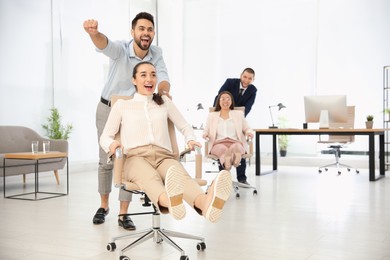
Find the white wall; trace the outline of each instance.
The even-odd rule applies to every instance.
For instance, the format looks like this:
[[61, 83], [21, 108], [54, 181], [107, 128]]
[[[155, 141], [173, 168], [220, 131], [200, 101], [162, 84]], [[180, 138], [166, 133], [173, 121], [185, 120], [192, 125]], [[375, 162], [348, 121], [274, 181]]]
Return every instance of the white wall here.
[[[97, 139], [95, 127], [95, 110], [104, 83], [108, 60], [102, 55], [96, 52], [88, 36], [81, 27], [84, 19], [93, 18], [99, 20], [100, 30], [112, 39], [129, 39], [130, 23], [135, 14], [144, 9], [158, 16], [158, 43], [163, 49], [171, 80], [174, 101], [186, 114], [191, 122], [200, 120], [191, 114], [198, 102], [208, 107], [219, 89], [227, 77], [238, 77], [244, 67], [253, 67], [256, 72], [255, 84], [259, 90], [258, 98], [248, 118], [253, 128], [264, 128], [271, 124], [268, 106], [282, 102], [288, 107], [280, 112], [289, 118], [289, 127], [301, 127], [303, 120], [303, 96], [307, 94], [348, 94], [348, 103], [356, 105], [356, 127], [363, 127], [365, 115], [374, 113], [377, 127], [382, 127], [382, 67], [390, 64], [390, 37], [388, 33], [390, 19], [385, 13], [390, 7], [390, 2], [385, 0], [316, 0], [170, 0], [158, 1], [156, 10], [156, 0], [118, 0], [109, 2], [102, 0], [35, 0], [0, 0], [0, 57], [0, 125], [25, 125], [43, 134], [41, 126], [48, 115], [50, 107], [54, 105], [59, 108], [65, 122], [71, 122], [75, 127], [70, 140], [70, 161], [79, 163], [97, 161]], [[289, 153], [315, 153], [315, 142], [306, 138], [292, 137]], [[303, 141], [307, 146], [302, 148]]]
[[[377, 127], [382, 127], [382, 68], [390, 63], [390, 36], [387, 32], [390, 24], [390, 18], [384, 13], [390, 9], [390, 2], [385, 0], [331, 0], [327, 1], [301, 0], [261, 0], [257, 1], [247, 0], [223, 0], [217, 1], [195, 0], [185, 1], [183, 11], [184, 66], [182, 96], [191, 93], [193, 102], [183, 101], [188, 106], [192, 106], [200, 101], [210, 104], [217, 91], [227, 77], [238, 77], [244, 67], [253, 67], [256, 72], [255, 84], [260, 90], [252, 112], [248, 115], [248, 119], [254, 128], [268, 127], [271, 123], [268, 106], [281, 102], [288, 107], [279, 114], [288, 117], [288, 127], [301, 128], [304, 120], [303, 96], [315, 94], [347, 94], [349, 105], [356, 105], [356, 127], [364, 127], [365, 115], [374, 113]], [[316, 138], [293, 136], [290, 142], [289, 153], [317, 153]], [[352, 149], [361, 150], [366, 149], [366, 142], [358, 137]], [[270, 147], [266, 142], [262, 151], [266, 151]]]
[[2, 37], [0, 44], [1, 56], [0, 87], [2, 93], [0, 97], [0, 125], [22, 125], [30, 127], [44, 135], [41, 125], [45, 123], [50, 109], [53, 105], [59, 108], [64, 123], [73, 123], [74, 129], [69, 140], [70, 146], [69, 158], [71, 162], [77, 161], [81, 163], [98, 160], [98, 148], [95, 121], [95, 112], [105, 80], [108, 66], [108, 59], [97, 51], [82, 26], [84, 19], [97, 19], [99, 23], [99, 30], [114, 40], [121, 39], [130, 39], [131, 21], [137, 13], [144, 10], [156, 15], [156, 4], [154, 0], [142, 1], [119, 0], [110, 2], [102, 0], [39, 0], [35, 1], [23, 0], [0, 0], [0, 33]]

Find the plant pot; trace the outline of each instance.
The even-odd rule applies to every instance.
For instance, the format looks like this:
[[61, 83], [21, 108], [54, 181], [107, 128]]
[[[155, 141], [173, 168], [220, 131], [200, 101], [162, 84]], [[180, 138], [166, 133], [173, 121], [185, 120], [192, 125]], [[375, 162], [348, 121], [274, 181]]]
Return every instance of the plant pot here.
[[287, 151], [288, 150], [280, 150], [280, 156], [282, 157], [286, 157]]
[[367, 121], [365, 122], [366, 126], [366, 129], [372, 129], [373, 127], [373, 121]]

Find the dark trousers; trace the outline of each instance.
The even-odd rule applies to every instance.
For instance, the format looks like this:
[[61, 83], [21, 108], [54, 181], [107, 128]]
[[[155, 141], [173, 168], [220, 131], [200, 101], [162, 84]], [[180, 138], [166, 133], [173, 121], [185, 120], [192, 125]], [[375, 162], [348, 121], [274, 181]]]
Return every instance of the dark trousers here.
[[[243, 159], [241, 159], [240, 166], [239, 165], [236, 169], [237, 175], [237, 181], [245, 181], [247, 178], [245, 174], [246, 170], [246, 161], [243, 157]], [[222, 164], [218, 163], [220, 171], [224, 169], [221, 165]]]

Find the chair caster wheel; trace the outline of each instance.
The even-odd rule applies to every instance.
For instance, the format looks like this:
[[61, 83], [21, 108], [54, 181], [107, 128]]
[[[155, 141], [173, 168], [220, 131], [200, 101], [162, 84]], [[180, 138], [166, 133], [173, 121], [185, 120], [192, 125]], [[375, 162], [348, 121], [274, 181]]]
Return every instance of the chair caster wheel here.
[[254, 190], [253, 193], [254, 197], [255, 196], [258, 194], [257, 190]]
[[198, 243], [196, 248], [197, 248], [198, 251], [204, 251], [206, 248], [206, 244], [203, 242], [199, 242], [201, 243]]
[[338, 175], [341, 175], [341, 171], [338, 171]]
[[349, 173], [351, 169], [349, 168], [347, 168], [347, 170]]
[[118, 259], [123, 260], [130, 260], [130, 258], [126, 256], [120, 256], [120, 258]]
[[356, 170], [356, 174], [359, 174], [359, 170]]
[[184, 255], [183, 254], [180, 258], [180, 260], [189, 260], [189, 257]]
[[116, 244], [114, 242], [107, 244], [107, 247], [106, 247], [108, 251], [112, 252], [113, 251], [116, 249]]
[[238, 193], [236, 193], [236, 199], [239, 199], [240, 198], [240, 194]]
[[321, 174], [322, 172], [322, 170], [318, 170], [318, 173]]

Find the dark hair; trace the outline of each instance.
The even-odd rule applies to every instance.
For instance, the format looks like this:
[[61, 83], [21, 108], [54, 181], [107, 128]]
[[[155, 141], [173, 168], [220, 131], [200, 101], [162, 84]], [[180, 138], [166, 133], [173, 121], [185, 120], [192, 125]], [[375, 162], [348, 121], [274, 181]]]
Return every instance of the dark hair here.
[[221, 110], [220, 101], [222, 95], [224, 94], [228, 94], [230, 97], [232, 102], [229, 108], [232, 110], [234, 110], [235, 105], [233, 95], [228, 91], [222, 91], [218, 96], [216, 101], [216, 105], [214, 111], [219, 111]]
[[139, 19], [145, 19], [150, 21], [153, 25], [154, 28], [154, 19], [152, 15], [146, 12], [141, 12], [139, 13], [138, 13], [132, 21], [132, 29], [135, 29], [135, 27]]
[[[141, 65], [148, 64], [154, 67], [155, 68], [154, 64], [153, 64], [150, 62], [146, 61], [142, 61], [135, 65], [134, 69], [133, 67], [133, 72], [132, 76], [135, 80], [138, 69]], [[164, 103], [164, 101], [160, 95], [156, 93], [153, 93], [153, 100], [159, 105], [165, 104]], [[134, 87], [137, 89], [137, 86]]]
[[247, 67], [249, 68], [245, 68], [242, 73], [247, 72], [254, 75], [255, 77], [255, 71], [251, 68]]

